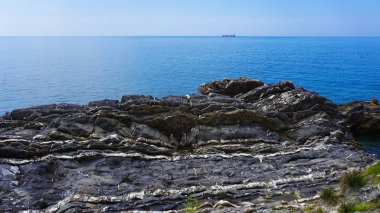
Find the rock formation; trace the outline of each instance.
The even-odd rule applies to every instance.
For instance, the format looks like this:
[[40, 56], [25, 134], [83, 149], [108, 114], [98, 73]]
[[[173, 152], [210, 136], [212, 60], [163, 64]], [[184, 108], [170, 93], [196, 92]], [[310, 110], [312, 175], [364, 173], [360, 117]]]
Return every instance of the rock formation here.
[[354, 133], [359, 134], [380, 136], [380, 107], [377, 103], [377, 101], [367, 102], [360, 102], [356, 101], [348, 104], [341, 105], [340, 107], [343, 114], [347, 117], [348, 123]]
[[199, 202], [201, 211], [230, 212], [269, 212], [275, 208], [300, 210], [309, 201], [317, 198], [319, 190], [324, 186], [336, 184], [340, 176], [349, 168], [361, 168], [374, 162], [376, 158], [362, 150], [354, 142], [350, 127], [357, 129], [367, 128], [378, 132], [379, 123], [369, 124], [364, 110], [353, 107], [343, 109], [320, 95], [306, 90], [286, 81], [268, 85], [258, 80], [241, 78], [218, 81], [202, 85], [198, 89], [201, 95], [181, 96], [171, 96], [159, 99], [148, 96], [123, 96], [121, 100], [104, 100], [91, 102], [87, 105], [54, 104], [14, 110], [0, 118], [0, 212], [10, 212], [24, 210], [33, 210], [47, 212], [115, 212], [135, 210], [144, 211], [150, 210], [175, 212], [181, 211], [189, 200], [194, 199]]

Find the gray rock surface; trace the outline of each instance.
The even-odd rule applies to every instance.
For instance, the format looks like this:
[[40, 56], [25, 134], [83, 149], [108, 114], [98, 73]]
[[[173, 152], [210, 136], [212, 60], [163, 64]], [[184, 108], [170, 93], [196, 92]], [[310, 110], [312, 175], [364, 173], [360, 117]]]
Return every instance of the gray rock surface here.
[[347, 103], [349, 104], [340, 105], [341, 110], [347, 118], [347, 122], [350, 127], [354, 133], [359, 134], [375, 135], [380, 136], [380, 106], [374, 103], [362, 101], [356, 101], [358, 102]]
[[[291, 209], [301, 211], [303, 205], [315, 198], [322, 187], [335, 184], [347, 169], [364, 167], [374, 162], [376, 158], [355, 146], [348, 123], [353, 123], [356, 111], [348, 112], [315, 93], [296, 86], [288, 81], [267, 85], [258, 80], [241, 78], [218, 81], [203, 85], [198, 89], [203, 95], [174, 96], [158, 99], [148, 96], [123, 96], [120, 102], [110, 100], [94, 101], [86, 105], [54, 104], [15, 110], [0, 118], [0, 212], [12, 212], [24, 210], [32, 210], [44, 212], [100, 212], [141, 211], [181, 211], [189, 199], [198, 199], [202, 212], [270, 212], [277, 208], [279, 212]], [[366, 122], [354, 123], [358, 128]]]

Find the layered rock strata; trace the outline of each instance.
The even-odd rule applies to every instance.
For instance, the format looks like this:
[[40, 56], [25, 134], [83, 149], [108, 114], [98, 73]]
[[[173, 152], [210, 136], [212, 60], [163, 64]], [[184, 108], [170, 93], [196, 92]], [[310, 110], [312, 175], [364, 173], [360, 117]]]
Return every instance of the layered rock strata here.
[[121, 100], [104, 100], [91, 102], [87, 105], [55, 104], [14, 110], [0, 118], [0, 212], [8, 212], [33, 210], [44, 212], [102, 212], [139, 211], [161, 211], [180, 212], [189, 200], [198, 200], [202, 212], [265, 212], [290, 210], [301, 211], [303, 205], [317, 198], [319, 190], [324, 186], [336, 184], [342, 174], [349, 169], [361, 168], [374, 162], [375, 156], [368, 154], [355, 144], [350, 129], [353, 125], [360, 129], [364, 121], [357, 122], [351, 114], [325, 98], [285, 81], [268, 85], [258, 80], [241, 78], [218, 81], [202, 85], [198, 89], [201, 95], [171, 96], [160, 99], [147, 96], [123, 96]]

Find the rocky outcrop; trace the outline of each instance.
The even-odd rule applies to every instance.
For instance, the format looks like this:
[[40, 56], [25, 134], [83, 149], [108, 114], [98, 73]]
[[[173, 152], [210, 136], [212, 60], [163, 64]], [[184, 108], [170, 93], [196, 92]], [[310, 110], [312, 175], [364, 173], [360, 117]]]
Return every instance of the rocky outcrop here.
[[239, 78], [241, 79], [225, 79], [222, 81], [214, 81], [210, 83], [206, 84], [204, 84], [198, 87], [198, 90], [201, 94], [208, 95], [211, 93], [221, 94], [223, 95], [227, 95], [231, 97], [235, 96], [239, 94], [243, 94], [256, 88], [265, 85], [262, 81], [255, 79]]
[[346, 117], [347, 115], [347, 120], [348, 124], [352, 131], [356, 134], [360, 134], [380, 136], [380, 107], [376, 101], [368, 102], [363, 101], [359, 102], [354, 102], [346, 104], [340, 106], [341, 110]]
[[120, 102], [116, 100], [106, 100], [91, 102], [87, 105], [74, 105], [64, 104], [40, 106], [15, 110], [3, 116], [0, 121], [0, 211], [9, 212], [23, 210], [33, 210], [49, 212], [114, 212], [134, 210], [143, 211], [180, 211], [190, 199], [197, 199], [202, 211], [229, 212], [269, 212], [279, 208], [280, 213], [286, 209], [300, 211], [305, 204], [316, 198], [319, 190], [326, 185], [336, 184], [340, 177], [347, 169], [363, 167], [375, 161], [375, 157], [355, 147], [347, 119], [347, 112], [342, 113], [337, 105], [315, 93], [296, 86], [288, 81], [267, 85], [258, 80], [241, 78], [218, 81], [200, 86], [201, 95], [183, 96], [171, 96], [159, 99], [148, 96], [123, 96]]

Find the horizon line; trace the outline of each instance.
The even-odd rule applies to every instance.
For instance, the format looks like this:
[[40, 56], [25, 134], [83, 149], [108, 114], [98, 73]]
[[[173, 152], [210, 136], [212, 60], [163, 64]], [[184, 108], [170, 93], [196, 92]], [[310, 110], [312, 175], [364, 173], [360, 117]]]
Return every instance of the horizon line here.
[[[223, 33], [219, 35], [0, 35], [0, 37], [222, 37]], [[241, 35], [235, 34], [237, 38], [238, 37], [380, 37], [380, 35]]]

